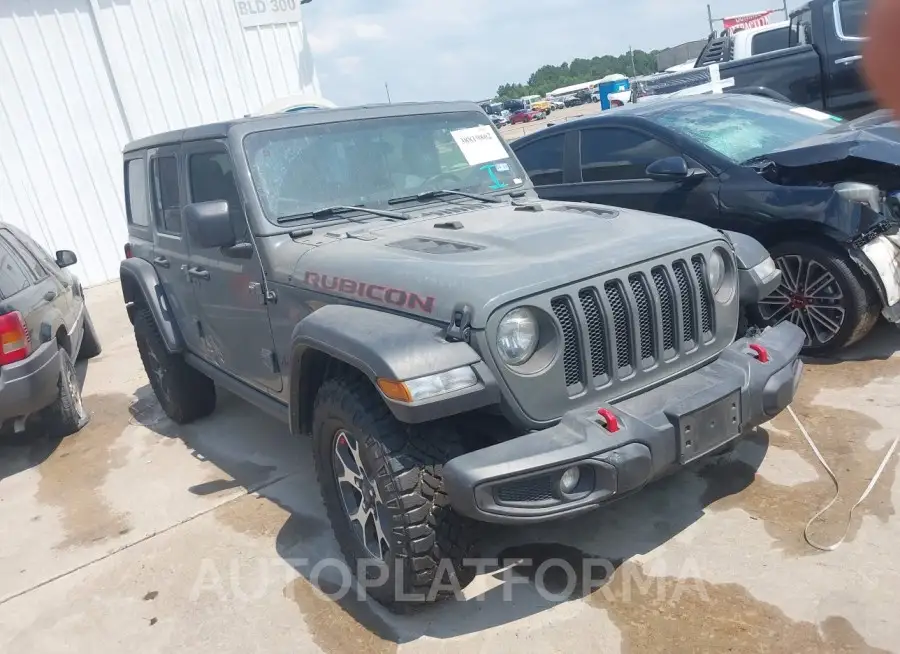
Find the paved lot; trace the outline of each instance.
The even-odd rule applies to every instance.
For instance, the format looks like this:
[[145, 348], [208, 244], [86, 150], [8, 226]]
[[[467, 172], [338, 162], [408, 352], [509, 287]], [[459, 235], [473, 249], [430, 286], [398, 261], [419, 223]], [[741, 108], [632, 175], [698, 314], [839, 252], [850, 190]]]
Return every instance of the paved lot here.
[[507, 141], [512, 141], [525, 135], [545, 128], [550, 125], [600, 113], [601, 109], [599, 103], [591, 103], [589, 104], [557, 110], [553, 111], [545, 120], [540, 120], [522, 124], [510, 125], [504, 127], [499, 130]]
[[[554, 601], [547, 592], [560, 592], [565, 578], [557, 567], [539, 588], [533, 566], [481, 577], [467, 590], [467, 598], [399, 617], [350, 596], [336, 604], [310, 585], [316, 563], [338, 555], [316, 490], [308, 443], [290, 438], [283, 425], [223, 394], [216, 415], [189, 427], [176, 427], [159, 412], [140, 366], [116, 284], [90, 289], [89, 302], [104, 342], [104, 355], [81, 369], [92, 422], [82, 433], [61, 442], [14, 439], [0, 444], [0, 651], [18, 654], [33, 652], [356, 652], [605, 652], [762, 651], [802, 653], [900, 650], [900, 584], [897, 458], [853, 521], [849, 542], [835, 553], [819, 554], [805, 546], [801, 533], [806, 520], [831, 496], [831, 486], [787, 419], [779, 419], [710, 466], [676, 475], [619, 504], [568, 523], [492, 534], [487, 552], [541, 561], [560, 557], [581, 571], [585, 561], [605, 560], [617, 569], [604, 583], [604, 566], [593, 567], [594, 592], [581, 593], [581, 582], [567, 601]], [[849, 500], [858, 497], [900, 422], [898, 332], [881, 326], [875, 336], [846, 360], [809, 366], [796, 407], [841, 479], [844, 499], [813, 532], [823, 540], [841, 530]]]

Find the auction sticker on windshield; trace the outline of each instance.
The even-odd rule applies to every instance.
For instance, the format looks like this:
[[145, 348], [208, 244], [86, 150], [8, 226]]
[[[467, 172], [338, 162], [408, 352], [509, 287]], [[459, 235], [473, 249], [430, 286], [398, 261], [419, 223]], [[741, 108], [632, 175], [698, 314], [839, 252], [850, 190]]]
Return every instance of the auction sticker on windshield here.
[[801, 107], [795, 107], [791, 109], [792, 112], [810, 118], [821, 121], [830, 120], [838, 122], [842, 122], [840, 118], [811, 108], [799, 106]]
[[509, 158], [507, 152], [491, 126], [487, 125], [450, 131], [453, 138], [469, 165], [473, 166], [496, 160]]

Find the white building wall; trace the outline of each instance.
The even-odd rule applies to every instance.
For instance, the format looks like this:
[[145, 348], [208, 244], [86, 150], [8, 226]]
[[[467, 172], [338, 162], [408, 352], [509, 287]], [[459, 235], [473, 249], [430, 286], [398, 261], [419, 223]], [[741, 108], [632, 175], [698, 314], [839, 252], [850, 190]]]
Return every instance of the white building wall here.
[[[247, 115], [278, 96], [320, 93], [306, 34], [300, 21], [272, 25], [277, 16], [241, 20], [236, 0], [0, 0], [0, 219], [21, 227], [50, 250], [73, 249], [80, 258], [75, 271], [87, 286], [116, 278], [127, 235], [124, 214], [121, 151], [127, 141], [158, 132]], [[299, 8], [288, 17], [298, 17]]]

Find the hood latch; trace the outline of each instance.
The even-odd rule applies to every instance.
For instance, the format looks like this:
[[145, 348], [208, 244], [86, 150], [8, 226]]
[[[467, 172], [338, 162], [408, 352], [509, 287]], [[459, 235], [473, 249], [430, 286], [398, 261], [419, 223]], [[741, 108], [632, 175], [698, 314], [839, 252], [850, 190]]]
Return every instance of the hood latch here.
[[471, 306], [467, 304], [457, 304], [453, 310], [452, 318], [446, 330], [445, 338], [449, 341], [454, 342], [469, 342], [470, 332], [471, 318], [473, 310]]

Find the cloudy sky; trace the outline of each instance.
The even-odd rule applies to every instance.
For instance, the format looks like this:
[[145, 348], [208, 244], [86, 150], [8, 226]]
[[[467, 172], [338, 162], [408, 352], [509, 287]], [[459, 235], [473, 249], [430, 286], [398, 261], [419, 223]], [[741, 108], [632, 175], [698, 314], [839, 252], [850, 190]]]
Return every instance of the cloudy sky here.
[[[393, 101], [490, 98], [501, 83], [523, 81], [538, 67], [548, 63], [559, 64], [574, 58], [627, 52], [629, 45], [646, 50], [659, 49], [707, 36], [706, 0], [313, 0], [303, 8], [323, 95], [341, 105], [386, 101], [384, 82], [388, 83]], [[730, 15], [783, 6], [782, 0], [711, 0], [714, 16]], [[802, 0], [789, 0], [791, 10]]]

